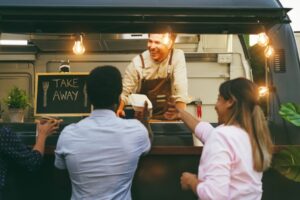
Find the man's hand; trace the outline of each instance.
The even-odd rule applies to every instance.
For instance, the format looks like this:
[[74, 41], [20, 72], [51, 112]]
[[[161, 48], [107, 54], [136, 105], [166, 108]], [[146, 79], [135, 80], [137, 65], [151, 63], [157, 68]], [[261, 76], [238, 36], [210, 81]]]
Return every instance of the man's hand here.
[[177, 103], [174, 101], [169, 101], [168, 104], [168, 109], [163, 115], [165, 119], [170, 120], [176, 120], [180, 119], [180, 114], [177, 107]]
[[125, 113], [123, 109], [119, 109], [116, 111], [116, 115], [119, 117], [125, 117]]
[[151, 128], [149, 124], [149, 121], [150, 113], [148, 109], [148, 103], [149, 102], [145, 101], [143, 109], [140, 111], [135, 111], [134, 115], [136, 119], [137, 119], [145, 126], [148, 131], [149, 136], [151, 143], [153, 140], [153, 134]]
[[124, 110], [125, 104], [123, 100], [121, 98], [120, 101], [118, 108], [116, 112], [116, 115], [119, 117], [125, 117], [125, 113]]
[[149, 116], [150, 118], [150, 113], [148, 109], [148, 103], [149, 102], [145, 101], [143, 109], [140, 111], [135, 111], [134, 113], [134, 117], [140, 121], [145, 125], [146, 122], [148, 125]]

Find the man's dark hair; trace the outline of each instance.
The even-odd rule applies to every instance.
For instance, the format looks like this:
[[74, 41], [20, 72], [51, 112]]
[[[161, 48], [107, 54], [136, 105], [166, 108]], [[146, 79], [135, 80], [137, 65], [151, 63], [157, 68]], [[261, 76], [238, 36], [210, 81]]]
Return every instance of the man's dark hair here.
[[[170, 38], [174, 43], [177, 36], [177, 33], [174, 33], [172, 27], [170, 26], [164, 26], [157, 29], [157, 30], [153, 32], [154, 33], [161, 34], [165, 33], [169, 33], [170, 34]], [[148, 36], [150, 36], [151, 33], [149, 33]]]
[[116, 67], [107, 65], [105, 66], [97, 67], [91, 71], [87, 79], [87, 94], [92, 104], [95, 108], [95, 109], [104, 108], [110, 108], [115, 105], [119, 103], [119, 97], [122, 91], [122, 80], [120, 71], [116, 68]]

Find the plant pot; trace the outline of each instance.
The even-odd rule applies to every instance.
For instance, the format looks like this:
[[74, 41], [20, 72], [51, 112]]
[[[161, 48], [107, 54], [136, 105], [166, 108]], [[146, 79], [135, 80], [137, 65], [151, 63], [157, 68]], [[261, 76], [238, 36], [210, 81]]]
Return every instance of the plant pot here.
[[9, 109], [9, 114], [10, 122], [23, 123], [24, 121], [24, 110], [22, 109]]

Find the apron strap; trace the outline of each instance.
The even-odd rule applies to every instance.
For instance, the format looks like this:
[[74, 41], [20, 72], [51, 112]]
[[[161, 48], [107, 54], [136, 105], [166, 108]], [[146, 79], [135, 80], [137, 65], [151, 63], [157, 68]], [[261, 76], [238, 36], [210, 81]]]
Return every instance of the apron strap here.
[[171, 51], [170, 58], [168, 64], [171, 65], [172, 65], [172, 61], [173, 53], [173, 48]]
[[[139, 54], [141, 60], [142, 66], [142, 76], [143, 76], [143, 71], [145, 67], [144, 59], [143, 58], [142, 54]], [[141, 78], [138, 72], [137, 76], [138, 74], [138, 80], [141, 80]], [[142, 77], [142, 78], [143, 78], [143, 77]]]
[[172, 49], [170, 54], [170, 58], [168, 63], [167, 72], [167, 77], [169, 78], [171, 75], [171, 69], [172, 61], [173, 53], [173, 49]]
[[145, 65], [144, 60], [142, 54], [139, 54], [141, 61], [143, 70], [145, 67]]

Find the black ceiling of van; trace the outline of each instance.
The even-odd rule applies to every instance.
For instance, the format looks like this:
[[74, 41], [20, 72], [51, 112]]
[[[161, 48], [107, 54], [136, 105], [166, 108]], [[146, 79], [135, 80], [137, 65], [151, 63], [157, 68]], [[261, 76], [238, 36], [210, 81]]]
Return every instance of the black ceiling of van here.
[[71, 1], [53, 0], [44, 1], [30, 0], [1, 0], [0, 5], [0, 31], [10, 33], [74, 33], [78, 32], [105, 33], [161, 32], [166, 25], [171, 25], [175, 32], [188, 33], [256, 33], [269, 28], [278, 23], [289, 23], [289, 19], [286, 14], [289, 9], [282, 8], [277, 0], [204, 0], [180, 0], [149, 1], [131, 0], [101, 0], [75, 0]]

